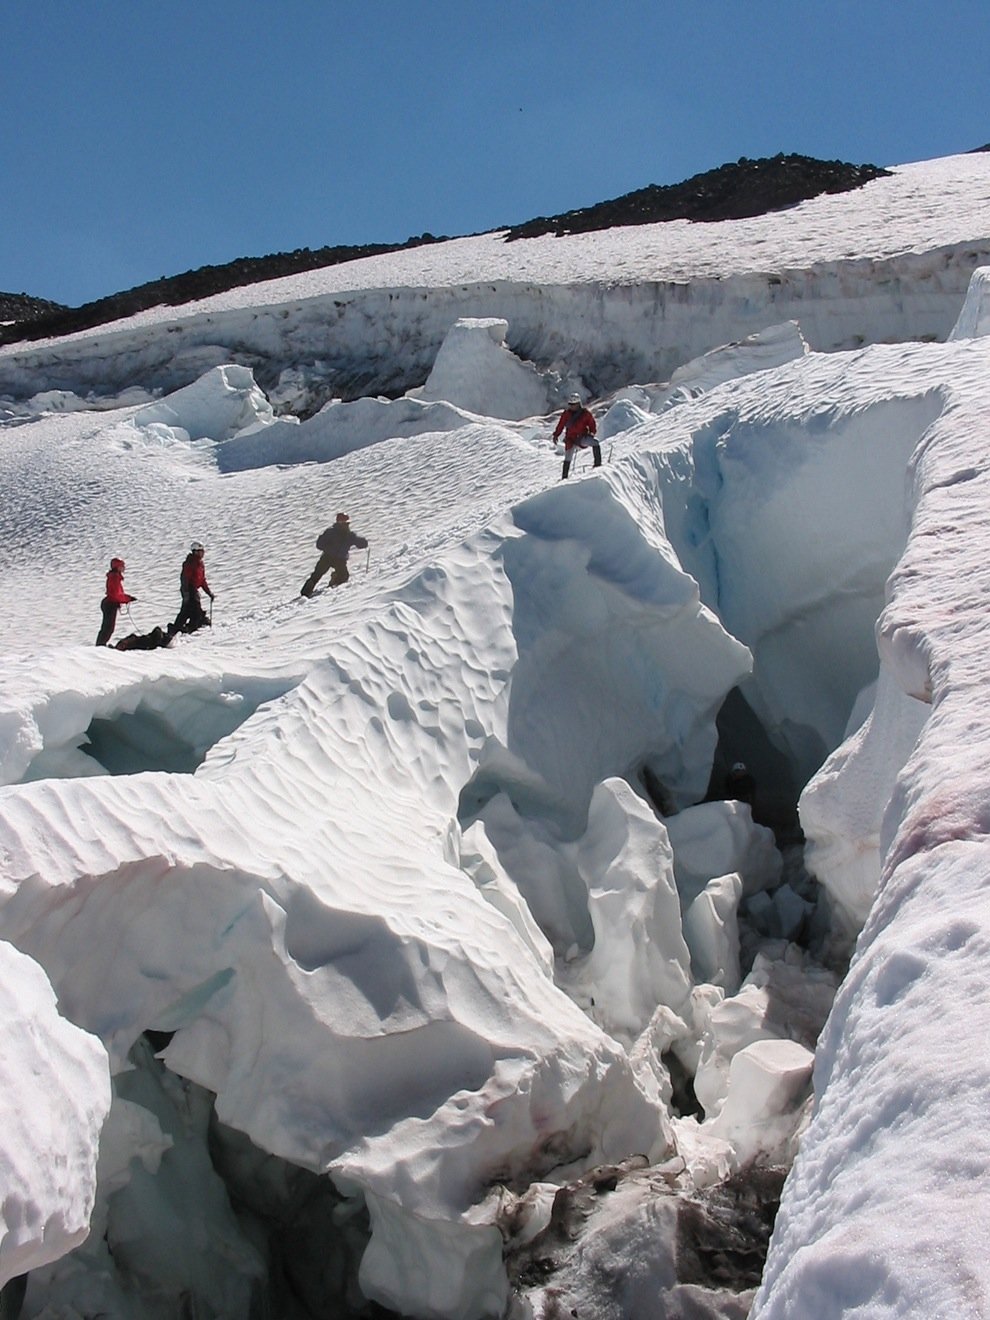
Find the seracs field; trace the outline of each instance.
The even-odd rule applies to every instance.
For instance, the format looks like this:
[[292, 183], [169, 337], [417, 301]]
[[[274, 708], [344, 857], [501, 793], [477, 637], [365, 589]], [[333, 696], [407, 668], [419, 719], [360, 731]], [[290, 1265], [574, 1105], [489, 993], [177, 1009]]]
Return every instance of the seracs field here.
[[[53, 340], [0, 349], [0, 542], [5, 624], [0, 646], [0, 1169], [0, 1283], [22, 1316], [404, 1316], [435, 1320], [715, 1317], [986, 1315], [987, 1138], [990, 758], [986, 602], [990, 593], [990, 154], [897, 167], [889, 178], [753, 220], [655, 225], [505, 244], [497, 233], [353, 262]], [[178, 612], [178, 569], [191, 541], [202, 540], [215, 601], [212, 627], [149, 652], [94, 648], [108, 560], [124, 557], [132, 604], [113, 638], [163, 625]], [[318, 534], [343, 509], [370, 548], [352, 553], [348, 585], [300, 598]], [[605, 464], [582, 457], [566, 483], [549, 439], [561, 400], [576, 389], [596, 413]], [[741, 759], [756, 776], [754, 809], [719, 792], [726, 769]]]

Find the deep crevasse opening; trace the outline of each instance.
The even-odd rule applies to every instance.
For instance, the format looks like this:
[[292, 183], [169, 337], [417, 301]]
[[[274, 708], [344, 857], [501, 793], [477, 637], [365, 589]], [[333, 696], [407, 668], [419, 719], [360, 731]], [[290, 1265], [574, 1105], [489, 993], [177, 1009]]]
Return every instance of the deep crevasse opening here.
[[[718, 715], [719, 736], [707, 798], [719, 799], [719, 782], [733, 761], [744, 760], [756, 778], [755, 817], [773, 828], [784, 855], [777, 881], [736, 899], [738, 924], [719, 951], [723, 956], [734, 940], [743, 977], [774, 936], [812, 951], [799, 980], [769, 976], [769, 995], [761, 1010], [771, 1035], [814, 1042], [836, 986], [819, 959], [841, 970], [862, 914], [846, 903], [842, 877], [829, 876], [831, 903], [822, 907], [803, 863], [798, 796], [834, 750], [868, 718], [877, 694], [879, 659], [873, 632], [885, 599], [885, 584], [905, 546], [910, 526], [909, 460], [919, 441], [942, 411], [942, 397], [934, 391], [914, 398], [892, 398], [844, 415], [825, 409], [808, 425], [764, 425], [726, 412], [696, 431], [689, 446], [637, 458], [662, 496], [662, 522], [681, 563], [699, 584], [703, 601], [753, 654], [753, 674], [730, 692]], [[526, 897], [529, 913], [554, 948], [557, 981], [597, 1020], [603, 1020], [594, 993], [608, 976], [603, 958], [588, 978], [574, 972], [583, 963], [592, 968], [601, 934], [581, 873], [580, 851], [589, 836], [577, 839], [554, 782], [506, 753], [489, 759], [461, 793], [460, 814], [465, 827], [483, 821], [496, 855]], [[667, 1056], [673, 1110], [718, 1118], [733, 1109], [733, 1096], [712, 1086], [712, 1048], [725, 1071], [747, 1044], [723, 1024], [694, 1057], [681, 1041]], [[678, 821], [696, 811], [677, 778], [684, 771], [663, 751], [626, 771], [628, 781], [659, 810], [673, 842], [675, 875], [678, 869]], [[685, 878], [683, 859], [678, 884], [685, 934], [690, 938], [690, 899], [717, 880], [717, 874]], [[594, 633], [576, 661], [586, 664], [597, 648], [605, 651], [604, 668], [624, 651], [621, 627], [606, 637]], [[527, 883], [525, 874], [549, 876], [557, 898], [548, 898], [546, 884]], [[700, 982], [704, 963], [692, 946], [689, 971]], [[709, 961], [708, 972], [725, 987], [724, 970]], [[909, 731], [913, 740], [926, 711], [920, 706]], [[786, 890], [791, 896], [776, 914], [770, 907]], [[879, 880], [879, 854], [864, 862]], [[578, 783], [585, 772], [563, 757]], [[745, 1097], [735, 1118], [745, 1126]], [[862, 852], [862, 841], [850, 840], [849, 851]], [[878, 819], [886, 802], [872, 803]], [[513, 749], [526, 752], [525, 737]]]
[[22, 713], [19, 743], [24, 750], [18, 765], [13, 755], [4, 769], [10, 781], [28, 783], [51, 779], [134, 774], [149, 771], [191, 775], [216, 745], [250, 719], [262, 705], [289, 692], [297, 680], [285, 676], [268, 679], [233, 675], [178, 678], [160, 675], [150, 681], [130, 673], [106, 691], [106, 682], [61, 695], [57, 702]]

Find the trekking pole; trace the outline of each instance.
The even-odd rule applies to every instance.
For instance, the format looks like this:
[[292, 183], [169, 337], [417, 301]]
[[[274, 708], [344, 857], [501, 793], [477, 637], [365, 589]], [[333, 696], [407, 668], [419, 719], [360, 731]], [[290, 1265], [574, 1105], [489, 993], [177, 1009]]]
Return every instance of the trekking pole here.
[[366, 562], [366, 575], [370, 567], [370, 558], [371, 550], [370, 545], [367, 547]]

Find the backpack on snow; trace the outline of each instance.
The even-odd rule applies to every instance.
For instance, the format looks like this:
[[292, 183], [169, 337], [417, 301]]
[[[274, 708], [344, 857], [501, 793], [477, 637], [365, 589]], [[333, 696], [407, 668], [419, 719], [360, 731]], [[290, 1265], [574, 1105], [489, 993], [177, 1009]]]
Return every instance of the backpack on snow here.
[[119, 640], [115, 645], [115, 649], [122, 651], [131, 650], [149, 650], [169, 646], [173, 632], [170, 625], [166, 630], [157, 625], [151, 632], [143, 635], [131, 634]]

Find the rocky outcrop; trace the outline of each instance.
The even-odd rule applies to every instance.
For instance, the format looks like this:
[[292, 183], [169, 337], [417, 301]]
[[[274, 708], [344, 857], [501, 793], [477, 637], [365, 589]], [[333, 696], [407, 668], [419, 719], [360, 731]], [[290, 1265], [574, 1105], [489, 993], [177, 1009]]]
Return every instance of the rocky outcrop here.
[[674, 185], [651, 185], [611, 200], [551, 217], [541, 217], [511, 228], [506, 235], [508, 241], [547, 234], [564, 235], [641, 224], [683, 219], [706, 222], [747, 218], [787, 208], [824, 193], [846, 192], [890, 172], [872, 165], [852, 165], [837, 161], [822, 161], [805, 156], [780, 154], [770, 159], [751, 160], [745, 157]]
[[32, 297], [24, 293], [19, 294], [0, 292], [0, 324], [11, 322], [29, 322], [61, 313], [68, 309], [59, 304], [48, 300]]

